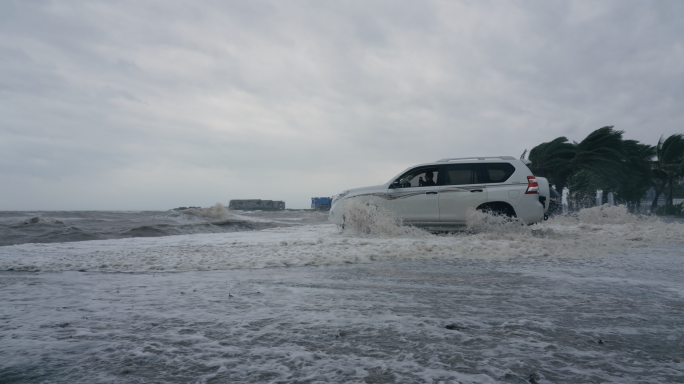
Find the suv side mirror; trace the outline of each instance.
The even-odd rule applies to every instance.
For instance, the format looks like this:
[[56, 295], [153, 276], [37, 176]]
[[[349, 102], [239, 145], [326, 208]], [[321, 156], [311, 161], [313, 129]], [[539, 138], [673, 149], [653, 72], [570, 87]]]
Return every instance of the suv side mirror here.
[[399, 188], [400, 186], [400, 182], [399, 180], [396, 180], [391, 184], [391, 188]]

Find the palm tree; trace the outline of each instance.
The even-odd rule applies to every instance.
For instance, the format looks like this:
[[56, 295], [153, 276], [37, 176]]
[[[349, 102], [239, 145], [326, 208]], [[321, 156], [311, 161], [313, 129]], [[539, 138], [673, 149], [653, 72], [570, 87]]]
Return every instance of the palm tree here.
[[533, 173], [538, 176], [547, 178], [551, 184], [554, 184], [557, 190], [562, 193], [563, 188], [567, 185], [567, 180], [570, 174], [569, 162], [575, 157], [575, 146], [567, 141], [569, 140], [565, 137], [559, 137], [551, 141], [543, 143], [533, 148], [529, 154], [529, 160], [531, 161], [530, 168]]
[[626, 177], [624, 166], [624, 161], [626, 154], [622, 137], [624, 131], [617, 131], [613, 130], [613, 126], [607, 126], [598, 129], [590, 134], [576, 146], [576, 152], [574, 157], [569, 164], [570, 168], [575, 172], [582, 170], [591, 172], [598, 181], [600, 186], [610, 189], [616, 188]]
[[678, 177], [682, 175], [684, 168], [684, 134], [674, 134], [664, 140], [662, 135], [656, 147], [656, 160], [654, 164], [654, 175], [660, 182], [660, 186], [656, 190], [655, 197], [651, 207], [652, 212], [657, 208], [657, 202], [660, 196], [669, 182], [670, 188], [670, 194], [667, 203], [672, 204], [674, 184]]
[[632, 203], [637, 212], [640, 210], [641, 199], [654, 184], [653, 177], [652, 160], [655, 154], [655, 147], [640, 143], [634, 140], [624, 140], [623, 145], [625, 150], [626, 156], [624, 163], [625, 171], [629, 176], [629, 180], [621, 184], [616, 190], [616, 196], [617, 200], [627, 203]]
[[568, 179], [568, 188], [572, 197], [572, 204], [574, 205], [574, 209], [579, 209], [589, 207], [593, 205], [593, 196], [595, 196], [597, 190], [606, 188], [605, 181], [599, 178], [591, 171], [582, 169], [573, 173]]

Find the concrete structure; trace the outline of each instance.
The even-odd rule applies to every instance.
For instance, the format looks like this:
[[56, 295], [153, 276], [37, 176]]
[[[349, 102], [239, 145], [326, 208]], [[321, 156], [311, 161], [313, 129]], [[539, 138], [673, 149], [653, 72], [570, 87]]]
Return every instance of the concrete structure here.
[[281, 210], [285, 209], [285, 202], [283, 201], [264, 200], [258, 199], [244, 199], [242, 200], [230, 200], [228, 208], [231, 209], [260, 209]]
[[332, 198], [328, 197], [312, 197], [311, 209], [329, 210], [331, 206], [332, 200]]

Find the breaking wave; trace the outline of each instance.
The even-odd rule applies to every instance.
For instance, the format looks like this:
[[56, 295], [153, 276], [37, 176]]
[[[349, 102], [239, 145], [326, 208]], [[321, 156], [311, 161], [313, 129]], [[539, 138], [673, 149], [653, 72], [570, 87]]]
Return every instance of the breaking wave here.
[[43, 218], [39, 215], [32, 217], [24, 220], [19, 223], [14, 224], [13, 226], [16, 227], [31, 225], [40, 224], [45, 224], [64, 225], [64, 222], [60, 220], [56, 219], [45, 219]]
[[277, 227], [278, 224], [266, 222], [253, 222], [238, 220], [225, 219], [220, 221], [204, 222], [176, 225], [165, 224], [147, 225], [136, 227], [122, 233], [120, 237], [157, 237], [175, 235], [209, 233], [218, 233], [242, 231], [251, 231]]
[[188, 208], [181, 211], [183, 214], [203, 217], [213, 219], [220, 219], [228, 217], [229, 213], [228, 209], [220, 203], [216, 203], [214, 206], [207, 208]]
[[[270, 218], [258, 219], [231, 214], [222, 204], [218, 203], [211, 207], [164, 211], [147, 211], [133, 212], [111, 211], [58, 211], [41, 213], [33, 212], [0, 212], [0, 246], [4, 246], [31, 243], [47, 243], [72, 242], [139, 237], [151, 237], [207, 233], [218, 233], [259, 230], [281, 226], [300, 225], [299, 221], [281, 221]], [[321, 214], [309, 219], [309, 221], [320, 222]]]

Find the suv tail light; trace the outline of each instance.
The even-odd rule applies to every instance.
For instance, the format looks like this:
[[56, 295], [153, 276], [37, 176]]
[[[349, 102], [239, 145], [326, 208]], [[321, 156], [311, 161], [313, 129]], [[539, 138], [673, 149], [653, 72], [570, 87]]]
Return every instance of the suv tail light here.
[[538, 194], [539, 192], [539, 185], [537, 181], [535, 176], [527, 176], [528, 182], [528, 187], [526, 192], [524, 193], [529, 194]]

